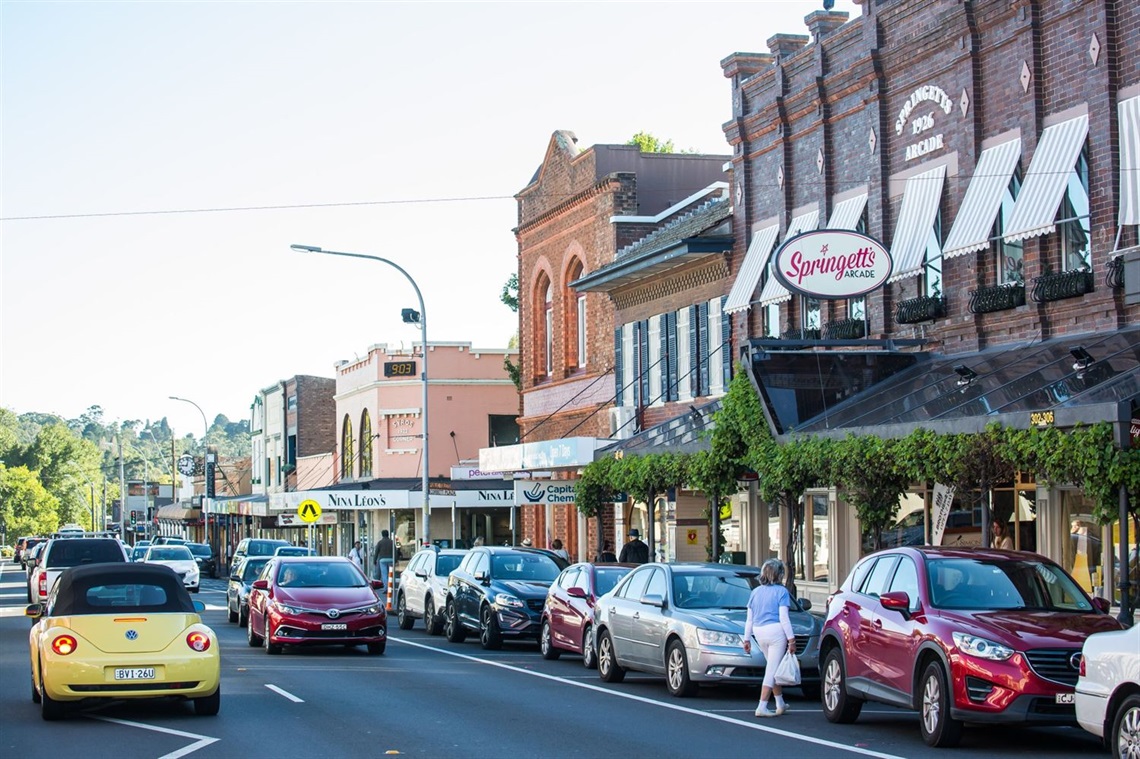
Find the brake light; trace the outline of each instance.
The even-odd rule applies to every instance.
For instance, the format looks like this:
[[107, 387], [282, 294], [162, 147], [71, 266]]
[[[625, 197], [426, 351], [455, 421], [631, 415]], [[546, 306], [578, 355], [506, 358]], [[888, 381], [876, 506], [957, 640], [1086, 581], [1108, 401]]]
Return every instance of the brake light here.
[[1079, 677], [1086, 677], [1086, 657], [1085, 658], [1082, 653], [1080, 657], [1079, 666]]
[[46, 572], [41, 572], [38, 579], [38, 591], [40, 596], [46, 597], [47, 593], [47, 583]]
[[60, 655], [68, 655], [75, 651], [77, 647], [77, 641], [73, 636], [65, 634], [56, 637], [52, 642], [52, 648], [54, 652]]
[[210, 646], [210, 640], [207, 634], [199, 631], [195, 631], [188, 634], [186, 638], [187, 645], [193, 650], [197, 652], [205, 652]]

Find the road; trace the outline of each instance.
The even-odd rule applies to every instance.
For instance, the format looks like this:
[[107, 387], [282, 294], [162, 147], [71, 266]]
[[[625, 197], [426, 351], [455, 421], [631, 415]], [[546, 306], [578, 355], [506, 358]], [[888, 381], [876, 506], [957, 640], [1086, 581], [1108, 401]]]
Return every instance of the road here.
[[[532, 645], [507, 644], [502, 651], [484, 652], [474, 640], [457, 646], [427, 635], [419, 622], [412, 631], [400, 631], [394, 623], [386, 655], [374, 658], [360, 649], [331, 648], [291, 650], [276, 658], [247, 646], [244, 631], [226, 621], [223, 581], [207, 580], [198, 598], [207, 605], [203, 620], [217, 631], [222, 645], [222, 708], [218, 717], [196, 717], [190, 704], [176, 701], [119, 702], [83, 710], [63, 722], [44, 723], [30, 697], [25, 586], [23, 572], [5, 559], [0, 574], [0, 756], [154, 757], [196, 759], [246, 757], [300, 758], [399, 755], [422, 757], [685, 757], [946, 757], [949, 753], [924, 746], [915, 714], [869, 704], [854, 725], [832, 725], [822, 716], [819, 703], [805, 701], [793, 690], [787, 715], [763, 721], [752, 716], [757, 690], [734, 687], [703, 689], [696, 699], [668, 697], [661, 679], [630, 674], [623, 684], [605, 685], [573, 655], [546, 662]], [[1104, 756], [1097, 741], [1077, 728], [1022, 729], [970, 726], [959, 748], [948, 752], [955, 757], [995, 757], [1031, 754], [1042, 757]]]

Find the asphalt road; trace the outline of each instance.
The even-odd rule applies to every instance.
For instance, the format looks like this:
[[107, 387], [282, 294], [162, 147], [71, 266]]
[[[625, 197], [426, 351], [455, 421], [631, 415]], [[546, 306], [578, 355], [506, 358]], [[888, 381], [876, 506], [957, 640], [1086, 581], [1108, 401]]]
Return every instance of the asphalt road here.
[[773, 756], [797, 759], [815, 757], [997, 757], [1030, 754], [1042, 757], [1105, 756], [1096, 740], [1077, 728], [1022, 729], [969, 726], [958, 750], [932, 750], [922, 743], [915, 714], [869, 704], [855, 725], [832, 725], [822, 716], [819, 703], [806, 701], [791, 690], [790, 711], [779, 719], [755, 719], [756, 689], [729, 687], [702, 690], [696, 699], [668, 697], [661, 679], [630, 674], [622, 685], [605, 685], [573, 655], [546, 662], [532, 645], [508, 644], [499, 652], [484, 652], [474, 639], [459, 646], [425, 634], [421, 623], [406, 633], [393, 624], [386, 655], [374, 658], [360, 649], [331, 648], [290, 650], [275, 658], [247, 646], [244, 631], [226, 621], [224, 587], [221, 580], [207, 580], [198, 598], [207, 605], [203, 620], [218, 632], [222, 645], [222, 707], [217, 717], [196, 717], [189, 703], [174, 701], [119, 702], [81, 710], [63, 722], [44, 723], [30, 697], [24, 574], [6, 560], [0, 567], [0, 757], [62, 756], [89, 759], [135, 757], [262, 757], [285, 758], [406, 756], [433, 757], [718, 757]]

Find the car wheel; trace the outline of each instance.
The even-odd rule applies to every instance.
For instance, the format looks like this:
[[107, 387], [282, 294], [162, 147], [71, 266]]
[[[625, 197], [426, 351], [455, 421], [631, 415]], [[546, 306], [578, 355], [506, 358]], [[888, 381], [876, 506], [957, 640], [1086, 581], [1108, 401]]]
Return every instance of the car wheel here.
[[466, 632], [459, 620], [454, 602], [449, 601], [446, 606], [445, 617], [445, 634], [448, 641], [452, 643], [462, 643], [466, 638]]
[[442, 632], [444, 620], [437, 614], [434, 604], [434, 600], [429, 596], [425, 601], [425, 613], [424, 618], [426, 630], [429, 635], [437, 636]]
[[584, 666], [588, 669], [597, 669], [597, 659], [596, 642], [594, 634], [594, 629], [592, 625], [587, 625], [583, 634], [582, 655], [582, 661]]
[[559, 658], [561, 653], [560, 650], [554, 647], [552, 639], [552, 633], [549, 620], [543, 620], [541, 628], [539, 646], [543, 658], [549, 660], [555, 660]]
[[490, 605], [484, 605], [482, 609], [480, 617], [481, 621], [480, 642], [484, 650], [496, 650], [501, 648], [502, 644], [502, 635], [499, 626], [497, 616]]
[[368, 643], [367, 646], [367, 650], [370, 655], [384, 655], [386, 648], [386, 641], [380, 641], [382, 642]]
[[248, 626], [249, 620], [249, 612], [248, 607], [244, 606], [239, 607], [238, 620], [238, 624], [240, 628], [244, 628]]
[[677, 639], [669, 644], [666, 656], [666, 680], [669, 693], [676, 697], [691, 697], [697, 694], [699, 686], [691, 680], [687, 660], [687, 656], [683, 643]]
[[924, 742], [931, 747], [952, 747], [958, 744], [961, 736], [963, 723], [950, 715], [951, 697], [943, 668], [939, 662], [931, 662], [927, 667], [922, 677], [920, 688], [921, 697], [920, 708], [920, 727]]
[[618, 664], [612, 638], [608, 631], [603, 631], [598, 639], [597, 653], [599, 678], [608, 683], [620, 683], [625, 677], [625, 669]]
[[40, 702], [42, 719], [45, 721], [55, 721], [64, 717], [66, 712], [66, 707], [64, 703], [51, 698], [44, 687], [43, 682], [42, 670], [41, 668], [40, 691], [41, 698]]
[[1134, 694], [1125, 699], [1118, 708], [1113, 719], [1111, 731], [1108, 736], [1109, 747], [1115, 759], [1130, 759], [1140, 754], [1140, 695]]
[[227, 618], [229, 623], [235, 623], [239, 621], [239, 614], [227, 605]]
[[283, 648], [281, 645], [271, 643], [271, 630], [269, 617], [266, 615], [265, 622], [265, 626], [263, 640], [266, 653], [270, 655], [277, 655], [281, 653]]
[[212, 695], [193, 699], [193, 703], [196, 714], [200, 716], [213, 716], [217, 715], [220, 709], [220, 683], [218, 687]]
[[36, 685], [34, 675], [31, 679], [31, 696], [33, 704], [41, 704], [41, 696], [39, 691]]
[[247, 623], [246, 627], [247, 631], [247, 642], [250, 647], [257, 647], [262, 645], [262, 639], [254, 630], [254, 626], [251, 619], [250, 620], [247, 615]]
[[841, 652], [838, 648], [832, 648], [825, 657], [823, 668], [822, 696], [824, 716], [832, 723], [850, 724], [856, 720], [862, 708], [863, 701], [849, 695], [846, 690], [845, 673]]
[[414, 624], [414, 618], [408, 612], [406, 606], [406, 599], [405, 595], [402, 591], [397, 598], [397, 618], [400, 630], [409, 630], [413, 628]]

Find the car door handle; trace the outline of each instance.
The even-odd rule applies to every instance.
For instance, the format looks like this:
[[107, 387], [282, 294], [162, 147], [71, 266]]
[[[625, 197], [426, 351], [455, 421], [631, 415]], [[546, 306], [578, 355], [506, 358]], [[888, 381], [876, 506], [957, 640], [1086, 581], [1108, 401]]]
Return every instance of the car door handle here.
[[877, 619], [873, 620], [872, 625], [875, 629], [880, 629], [884, 626], [881, 620], [876, 618]]
[[608, 613], [613, 614], [615, 613], [616, 609], [616, 607], [610, 606], [608, 609]]
[[636, 620], [640, 618], [640, 616], [639, 612], [634, 612], [632, 616], [632, 618]]

